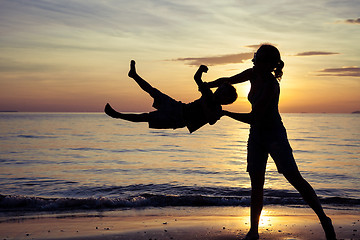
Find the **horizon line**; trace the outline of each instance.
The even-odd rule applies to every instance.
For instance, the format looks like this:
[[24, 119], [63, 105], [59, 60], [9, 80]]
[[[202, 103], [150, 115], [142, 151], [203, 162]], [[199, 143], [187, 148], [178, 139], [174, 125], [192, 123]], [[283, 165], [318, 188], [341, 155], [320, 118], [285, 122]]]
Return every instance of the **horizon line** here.
[[[10, 110], [0, 110], [0, 113], [102, 113], [106, 114], [102, 111], [28, 111]], [[357, 111], [349, 112], [303, 112], [305, 111], [299, 112], [280, 112], [280, 114], [284, 113], [305, 114], [360, 114], [360, 110], [355, 110]], [[140, 113], [138, 112], [124, 111], [122, 112], [135, 113]]]

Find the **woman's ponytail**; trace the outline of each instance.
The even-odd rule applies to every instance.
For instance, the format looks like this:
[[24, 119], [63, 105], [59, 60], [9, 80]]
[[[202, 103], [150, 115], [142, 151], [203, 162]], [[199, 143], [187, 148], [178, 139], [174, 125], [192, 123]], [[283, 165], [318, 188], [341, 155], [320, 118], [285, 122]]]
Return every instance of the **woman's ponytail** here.
[[275, 76], [275, 78], [279, 81], [281, 80], [283, 73], [282, 69], [284, 68], [284, 63], [281, 59], [277, 64], [274, 70]]

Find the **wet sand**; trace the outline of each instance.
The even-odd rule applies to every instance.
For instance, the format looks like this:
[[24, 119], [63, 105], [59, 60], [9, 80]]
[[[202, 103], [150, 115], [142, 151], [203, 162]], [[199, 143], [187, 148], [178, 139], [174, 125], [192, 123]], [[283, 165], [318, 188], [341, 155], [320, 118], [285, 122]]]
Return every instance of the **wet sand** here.
[[[195, 208], [158, 208], [134, 210], [114, 211], [65, 213], [57, 214], [43, 214], [23, 216], [2, 217], [0, 224], [0, 239], [41, 239], [94, 240], [101, 239], [108, 240], [112, 239], [123, 240], [165, 240], [170, 239], [192, 240], [196, 239], [207, 240], [238, 240], [243, 238], [249, 229], [249, 218], [248, 214], [249, 208], [235, 207], [211, 207]], [[305, 208], [275, 207], [267, 206], [261, 218], [260, 233], [260, 239], [280, 240], [320, 240], [325, 239], [324, 234], [318, 220], [311, 210]], [[338, 239], [360, 239], [360, 217], [358, 211], [328, 210], [328, 215], [332, 218]]]

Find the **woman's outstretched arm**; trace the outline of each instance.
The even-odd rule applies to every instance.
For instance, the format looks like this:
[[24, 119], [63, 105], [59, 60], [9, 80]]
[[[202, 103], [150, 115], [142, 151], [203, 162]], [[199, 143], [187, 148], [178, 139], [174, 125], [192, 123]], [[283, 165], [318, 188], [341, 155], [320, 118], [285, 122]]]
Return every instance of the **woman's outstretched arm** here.
[[253, 73], [253, 69], [251, 68], [248, 69], [240, 73], [230, 77], [223, 77], [207, 83], [209, 88], [218, 87], [224, 83], [226, 82], [232, 84], [241, 83], [247, 81], [251, 79]]
[[223, 116], [227, 116], [236, 120], [239, 121], [249, 124], [252, 124], [253, 120], [252, 113], [238, 113], [230, 112], [226, 110], [222, 110], [222, 114]]

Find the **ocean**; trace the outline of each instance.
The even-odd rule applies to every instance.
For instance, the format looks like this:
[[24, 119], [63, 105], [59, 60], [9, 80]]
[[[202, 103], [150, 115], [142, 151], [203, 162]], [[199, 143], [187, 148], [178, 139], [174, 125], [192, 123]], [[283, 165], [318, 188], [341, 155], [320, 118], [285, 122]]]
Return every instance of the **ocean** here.
[[[249, 126], [225, 117], [212, 126], [207, 125], [190, 135], [186, 129], [168, 130], [149, 129], [146, 123], [134, 123], [110, 118], [102, 113], [0, 113], [0, 209], [4, 212], [48, 211], [130, 209], [153, 207], [190, 206], [250, 206], [250, 181], [246, 169], [246, 150]], [[305, 179], [314, 187], [323, 204], [330, 208], [360, 210], [360, 114], [282, 114], [283, 119], [294, 154], [300, 170]], [[306, 206], [300, 196], [278, 171], [270, 156], [267, 167], [265, 190], [265, 205], [277, 205]]]

